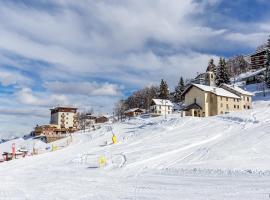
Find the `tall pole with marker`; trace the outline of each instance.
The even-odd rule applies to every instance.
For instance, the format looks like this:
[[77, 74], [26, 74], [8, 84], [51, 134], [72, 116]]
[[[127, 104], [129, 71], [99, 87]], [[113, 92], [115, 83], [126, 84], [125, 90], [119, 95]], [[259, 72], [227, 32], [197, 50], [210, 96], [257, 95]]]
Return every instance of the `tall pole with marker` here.
[[16, 151], [15, 143], [13, 143], [12, 146], [12, 159], [15, 159], [15, 155]]

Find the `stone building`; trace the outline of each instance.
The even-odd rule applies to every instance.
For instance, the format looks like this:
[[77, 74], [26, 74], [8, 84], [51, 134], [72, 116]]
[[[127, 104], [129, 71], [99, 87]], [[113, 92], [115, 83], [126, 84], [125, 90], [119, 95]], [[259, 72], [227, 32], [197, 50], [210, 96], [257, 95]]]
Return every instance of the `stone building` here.
[[224, 84], [220, 87], [210, 86], [198, 84], [191, 84], [183, 93], [185, 100], [185, 107], [182, 109], [185, 111], [185, 115], [187, 116], [206, 117], [211, 116], [228, 113], [234, 111], [239, 111], [252, 108], [252, 98], [253, 94], [246, 91], [236, 86], [232, 86]]

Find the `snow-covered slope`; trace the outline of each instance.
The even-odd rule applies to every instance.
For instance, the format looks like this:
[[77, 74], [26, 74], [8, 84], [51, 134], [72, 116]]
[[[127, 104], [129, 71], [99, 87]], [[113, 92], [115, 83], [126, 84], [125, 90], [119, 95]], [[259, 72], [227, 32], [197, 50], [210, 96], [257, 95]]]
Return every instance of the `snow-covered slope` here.
[[[270, 102], [266, 99], [254, 102], [254, 109], [242, 112], [206, 118], [181, 117], [177, 115], [170, 116], [166, 119], [162, 117], [145, 119], [137, 118], [122, 123], [112, 124], [112, 131], [109, 124], [94, 132], [82, 133], [78, 132], [73, 138], [72, 144], [66, 148], [56, 151], [0, 164], [0, 199], [110, 199], [267, 199], [269, 194], [270, 178]], [[104, 156], [107, 160], [107, 166], [100, 168], [95, 168], [98, 164], [98, 159]], [[118, 144], [114, 145], [103, 145], [110, 142], [112, 133], [117, 134]], [[14, 140], [9, 143], [0, 144], [0, 149], [8, 148]], [[24, 143], [19, 138], [18, 143]]]

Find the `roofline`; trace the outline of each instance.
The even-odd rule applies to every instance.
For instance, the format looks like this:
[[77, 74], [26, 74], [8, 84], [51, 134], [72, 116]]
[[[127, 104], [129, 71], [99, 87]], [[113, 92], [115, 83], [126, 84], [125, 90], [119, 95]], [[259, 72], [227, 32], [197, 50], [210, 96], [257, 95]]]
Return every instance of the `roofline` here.
[[[183, 93], [183, 95], [187, 93], [192, 87], [193, 86], [194, 86], [200, 90], [204, 92], [208, 92], [213, 94], [217, 96], [226, 97], [227, 97], [229, 96], [219, 95], [218, 95], [211, 91], [205, 91], [197, 86], [195, 85], [197, 84], [192, 83]], [[230, 98], [242, 99], [240, 97], [229, 97]], [[228, 91], [226, 92], [230, 92], [230, 93], [232, 92]], [[238, 96], [237, 94], [236, 96]]]
[[67, 109], [76, 109], [76, 110], [79, 108], [68, 106], [59, 106], [52, 108], [49, 110], [54, 110], [62, 108]]
[[[248, 91], [245, 92], [249, 93], [251, 94], [244, 94], [235, 90], [231, 87], [230, 86], [230, 85], [223, 83], [222, 85], [221, 83], [221, 87], [223, 84], [224, 86], [229, 88], [235, 91], [236, 92], [242, 94], [240, 95], [254, 96], [255, 96], [255, 95]], [[235, 87], [237, 87], [243, 90], [243, 89], [237, 86]], [[245, 91], [245, 90], [244, 89], [244, 91]]]

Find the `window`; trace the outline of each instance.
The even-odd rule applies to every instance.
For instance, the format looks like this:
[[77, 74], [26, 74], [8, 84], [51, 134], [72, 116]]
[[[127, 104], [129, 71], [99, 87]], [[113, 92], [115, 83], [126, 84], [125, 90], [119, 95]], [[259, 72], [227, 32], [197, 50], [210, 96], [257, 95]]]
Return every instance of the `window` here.
[[249, 101], [249, 97], [247, 97], [247, 101]]
[[240, 108], [238, 104], [237, 106], [238, 110]]
[[248, 109], [250, 109], [250, 106], [248, 106]]
[[228, 101], [228, 97], [226, 97], [226, 101]]
[[68, 124], [68, 122], [65, 123]]
[[159, 109], [161, 109], [161, 106], [159, 106]]
[[222, 100], [222, 97], [220, 97], [220, 100]]
[[246, 109], [246, 106], [244, 104], [244, 109]]
[[220, 107], [223, 107], [223, 104], [221, 102]]
[[236, 108], [236, 105], [234, 105], [234, 108]]
[[229, 109], [229, 105], [227, 104], [226, 103], [226, 108]]
[[211, 78], [213, 79], [213, 74], [211, 74]]
[[223, 114], [223, 111], [221, 111], [220, 114]]
[[196, 103], [196, 98], [194, 98], [194, 103]]
[[245, 97], [243, 95], [243, 100], [245, 100]]
[[234, 101], [235, 103], [235, 99], [233, 99]]

